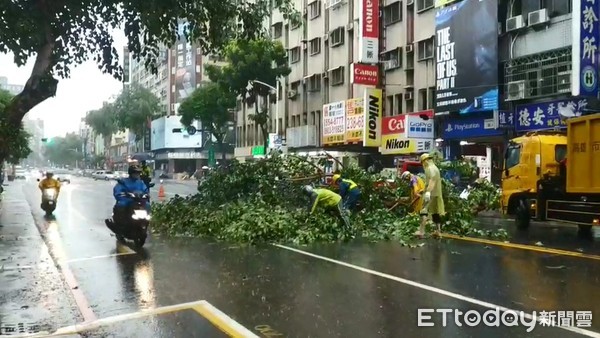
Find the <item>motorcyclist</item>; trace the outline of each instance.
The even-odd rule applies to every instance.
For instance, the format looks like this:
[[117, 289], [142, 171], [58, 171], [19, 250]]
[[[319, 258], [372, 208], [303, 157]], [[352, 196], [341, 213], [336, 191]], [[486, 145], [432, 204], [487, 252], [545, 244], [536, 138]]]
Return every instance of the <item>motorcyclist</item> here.
[[39, 184], [39, 188], [42, 192], [46, 189], [56, 189], [56, 197], [57, 199], [60, 191], [61, 183], [57, 180], [53, 178], [53, 173], [49, 171], [48, 171], [45, 178], [41, 180]]
[[347, 228], [350, 228], [350, 222], [347, 216], [342, 208], [342, 199], [340, 195], [330, 190], [326, 189], [318, 188], [316, 189], [309, 185], [305, 185], [303, 189], [306, 194], [310, 196], [311, 201], [310, 204], [310, 214], [314, 214], [314, 213], [318, 206], [322, 207], [326, 210], [333, 213], [342, 220]]
[[425, 189], [425, 183], [423, 179], [413, 174], [408, 171], [404, 171], [401, 176], [401, 179], [409, 183], [409, 185], [411, 188], [411, 194], [410, 198], [411, 202], [410, 209], [411, 213], [419, 213], [423, 208], [423, 198], [422, 194]]
[[147, 164], [146, 160], [142, 160], [141, 163], [141, 171], [142, 169], [141, 178], [144, 183], [145, 183], [148, 188], [150, 187], [150, 183], [152, 179], [152, 173], [150, 168]]
[[[116, 201], [116, 203], [113, 209], [113, 221], [118, 224], [123, 224], [121, 221], [129, 217], [129, 208], [133, 201], [130, 197], [126, 195], [127, 192], [134, 193], [149, 194], [149, 189], [148, 187], [141, 178], [142, 172], [142, 168], [136, 164], [131, 164], [128, 169], [128, 178], [118, 180], [113, 189], [113, 195]], [[146, 209], [150, 212], [150, 204], [146, 203]]]
[[341, 175], [335, 174], [332, 178], [332, 185], [336, 185], [339, 186], [339, 195], [342, 197], [344, 209], [350, 210], [351, 211], [355, 209], [360, 198], [361, 192], [357, 185], [353, 180], [341, 178]]

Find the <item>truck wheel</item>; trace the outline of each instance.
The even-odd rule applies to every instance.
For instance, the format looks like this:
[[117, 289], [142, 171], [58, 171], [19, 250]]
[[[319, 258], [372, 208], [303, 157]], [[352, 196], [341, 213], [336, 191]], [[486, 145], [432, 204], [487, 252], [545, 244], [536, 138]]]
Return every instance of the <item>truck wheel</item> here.
[[526, 229], [529, 227], [530, 223], [530, 219], [531, 217], [529, 208], [525, 199], [522, 199], [518, 201], [518, 205], [516, 209], [515, 216], [515, 223], [518, 229]]

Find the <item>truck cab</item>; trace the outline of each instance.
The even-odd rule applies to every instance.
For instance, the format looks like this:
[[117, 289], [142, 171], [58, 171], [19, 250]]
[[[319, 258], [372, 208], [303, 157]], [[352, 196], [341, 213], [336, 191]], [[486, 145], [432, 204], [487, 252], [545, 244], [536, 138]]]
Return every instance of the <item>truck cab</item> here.
[[561, 164], [567, 154], [567, 136], [559, 133], [549, 133], [533, 132], [511, 140], [505, 154], [504, 165], [502, 177], [502, 197], [501, 202], [503, 214], [514, 215], [516, 224], [520, 228], [528, 227], [530, 218], [537, 216], [535, 200], [538, 192], [538, 181], [545, 176], [559, 176]]

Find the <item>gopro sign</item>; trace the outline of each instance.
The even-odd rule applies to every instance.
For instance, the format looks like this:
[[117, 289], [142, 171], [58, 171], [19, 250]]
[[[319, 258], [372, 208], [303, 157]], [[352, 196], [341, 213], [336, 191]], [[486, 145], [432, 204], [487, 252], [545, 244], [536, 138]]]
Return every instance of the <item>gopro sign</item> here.
[[407, 138], [419, 138], [434, 139], [434, 124], [432, 119], [425, 120], [419, 116], [415, 115], [408, 115], [407, 118], [406, 128]]

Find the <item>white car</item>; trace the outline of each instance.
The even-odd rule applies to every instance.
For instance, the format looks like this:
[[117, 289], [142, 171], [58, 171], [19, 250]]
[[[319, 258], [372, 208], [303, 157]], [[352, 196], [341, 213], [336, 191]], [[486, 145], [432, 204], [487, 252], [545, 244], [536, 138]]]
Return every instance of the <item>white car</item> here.
[[106, 181], [115, 179], [115, 175], [112, 171], [108, 171], [102, 170], [101, 171], [97, 171], [91, 176], [96, 180], [106, 180]]

